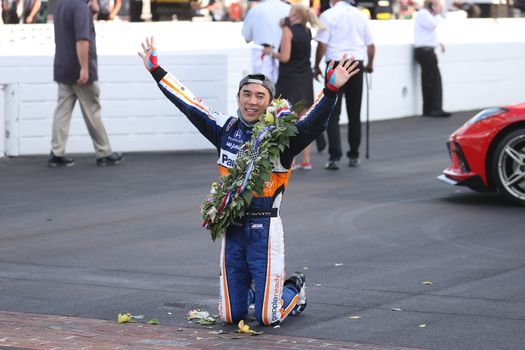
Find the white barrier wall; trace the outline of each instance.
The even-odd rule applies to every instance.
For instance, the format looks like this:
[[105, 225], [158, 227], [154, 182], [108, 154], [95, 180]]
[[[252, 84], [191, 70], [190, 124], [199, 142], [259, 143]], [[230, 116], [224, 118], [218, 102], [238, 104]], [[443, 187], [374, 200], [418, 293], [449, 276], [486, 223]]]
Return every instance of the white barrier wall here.
[[[115, 150], [124, 151], [201, 149], [210, 147], [160, 93], [144, 71], [136, 54], [145, 36], [154, 35], [159, 49], [160, 63], [217, 110], [231, 114], [235, 114], [237, 85], [239, 80], [250, 71], [250, 48], [240, 35], [242, 23], [196, 22], [130, 23], [96, 23], [102, 95], [102, 114]], [[451, 111], [467, 110], [523, 102], [525, 87], [525, 19], [476, 19], [462, 20], [449, 17], [440, 28], [440, 37], [448, 50], [439, 56], [444, 85], [444, 108]], [[32, 25], [12, 26], [0, 26], [0, 85], [4, 87], [4, 103], [0, 100], [0, 110], [4, 111], [7, 139], [5, 150], [7, 155], [43, 154], [49, 151], [52, 113], [56, 102], [56, 85], [52, 82], [53, 30], [52, 25]], [[413, 21], [371, 21], [377, 49], [374, 74], [369, 75], [370, 101], [370, 120], [377, 120], [417, 115], [421, 113], [419, 70], [413, 59]], [[69, 153], [92, 152], [92, 147], [77, 109], [74, 116], [68, 149]], [[315, 84], [316, 92], [322, 88], [321, 84]], [[343, 111], [342, 124], [347, 119]]]
[[4, 91], [5, 87], [4, 85], [0, 85], [0, 158], [4, 157], [5, 151], [5, 127], [4, 108], [5, 104], [4, 99]]
[[[101, 56], [99, 60], [99, 75], [104, 78], [100, 80], [102, 112], [104, 123], [114, 150], [123, 151], [151, 151], [209, 149], [209, 142], [200, 135], [180, 111], [165, 98], [150, 75], [144, 68], [138, 57], [122, 56]], [[4, 94], [6, 136], [6, 154], [12, 156], [31, 154], [49, 153], [53, 115], [56, 104], [57, 86], [52, 80], [53, 57], [47, 56], [31, 56], [15, 57], [0, 57], [0, 75], [6, 90]], [[222, 111], [226, 109], [226, 57], [222, 55], [173, 55], [165, 54], [162, 61], [171, 69], [178, 72], [178, 77], [189, 84], [193, 92], [204, 99], [211, 108]], [[67, 147], [68, 153], [93, 153], [93, 147], [77, 103], [73, 114]]]

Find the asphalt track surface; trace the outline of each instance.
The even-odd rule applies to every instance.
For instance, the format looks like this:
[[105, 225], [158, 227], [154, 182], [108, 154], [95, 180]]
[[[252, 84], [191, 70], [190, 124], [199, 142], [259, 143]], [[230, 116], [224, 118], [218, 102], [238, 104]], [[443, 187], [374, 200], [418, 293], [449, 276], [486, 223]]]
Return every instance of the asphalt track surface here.
[[[292, 175], [282, 208], [286, 237], [287, 272], [304, 271], [307, 276], [308, 307], [302, 315], [286, 320], [280, 328], [265, 328], [264, 333], [382, 345], [465, 350], [523, 349], [525, 345], [525, 208], [515, 206], [492, 194], [478, 194], [467, 189], [450, 187], [434, 178], [449, 164], [445, 143], [448, 135], [465, 121], [473, 112], [464, 112], [447, 119], [415, 117], [372, 123], [371, 156], [360, 168], [348, 168], [344, 162], [339, 172], [322, 169], [327, 155], [314, 153], [314, 170], [296, 172]], [[46, 157], [40, 156], [0, 159], [0, 310], [113, 320], [118, 312], [129, 312], [159, 319], [162, 325], [189, 326], [184, 316], [190, 309], [201, 308], [217, 314], [219, 243], [211, 241], [208, 232], [201, 228], [198, 207], [217, 175], [213, 152], [196, 153], [128, 153], [125, 163], [117, 167], [97, 168], [92, 155], [76, 156], [77, 164], [73, 168], [53, 169], [45, 167]]]

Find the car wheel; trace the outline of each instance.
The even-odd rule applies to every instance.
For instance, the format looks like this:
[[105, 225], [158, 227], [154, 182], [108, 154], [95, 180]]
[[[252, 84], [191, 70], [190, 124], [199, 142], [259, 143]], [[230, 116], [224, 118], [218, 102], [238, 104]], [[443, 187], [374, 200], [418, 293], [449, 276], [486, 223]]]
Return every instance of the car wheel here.
[[525, 205], [525, 129], [520, 129], [512, 132], [502, 139], [496, 148], [492, 162], [492, 173], [499, 191], [503, 195], [518, 204]]

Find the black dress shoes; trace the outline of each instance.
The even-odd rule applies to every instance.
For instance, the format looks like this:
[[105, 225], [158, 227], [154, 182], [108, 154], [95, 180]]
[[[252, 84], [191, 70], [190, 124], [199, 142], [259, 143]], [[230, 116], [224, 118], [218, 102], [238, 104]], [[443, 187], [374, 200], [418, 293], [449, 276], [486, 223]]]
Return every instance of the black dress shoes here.
[[451, 113], [441, 110], [437, 111], [430, 111], [426, 113], [423, 114], [423, 116], [430, 117], [450, 117], [451, 115]]

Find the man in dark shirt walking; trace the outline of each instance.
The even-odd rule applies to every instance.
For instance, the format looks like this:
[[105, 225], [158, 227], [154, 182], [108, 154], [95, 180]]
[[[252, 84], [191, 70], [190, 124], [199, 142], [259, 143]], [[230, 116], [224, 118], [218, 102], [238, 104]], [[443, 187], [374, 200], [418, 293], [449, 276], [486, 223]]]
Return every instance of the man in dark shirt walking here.
[[97, 1], [79, 0], [59, 0], [54, 9], [55, 52], [54, 65], [54, 79], [58, 84], [58, 101], [54, 116], [52, 135], [52, 146], [48, 161], [48, 165], [52, 167], [69, 166], [74, 165], [74, 159], [64, 157], [71, 118], [74, 106], [78, 98], [82, 110], [82, 114], [95, 148], [98, 166], [117, 165], [124, 159], [123, 154], [113, 153], [100, 114], [100, 92], [98, 80], [97, 64], [96, 41], [93, 19], [93, 14], [98, 11]]

